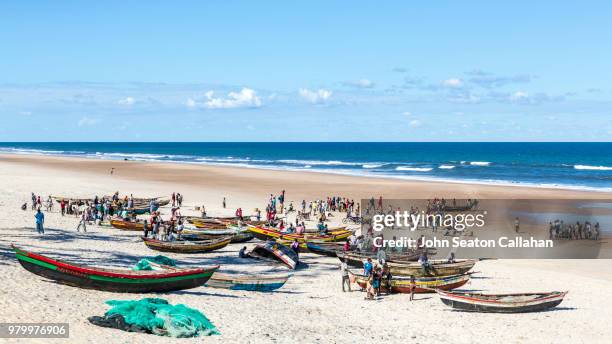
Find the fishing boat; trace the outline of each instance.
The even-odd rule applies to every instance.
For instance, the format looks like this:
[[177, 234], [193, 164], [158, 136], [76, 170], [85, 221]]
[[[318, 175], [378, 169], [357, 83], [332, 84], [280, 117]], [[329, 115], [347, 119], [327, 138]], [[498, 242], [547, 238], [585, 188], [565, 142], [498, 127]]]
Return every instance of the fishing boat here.
[[408, 276], [413, 275], [417, 277], [438, 276], [458, 275], [463, 274], [471, 270], [476, 263], [476, 260], [470, 259], [466, 259], [462, 260], [456, 260], [453, 264], [445, 260], [429, 260], [430, 266], [426, 271], [423, 268], [420, 263], [416, 262], [409, 263], [389, 262], [387, 263], [390, 269], [391, 275], [401, 275]]
[[[417, 262], [407, 262], [387, 261], [391, 274], [395, 276], [413, 276], [418, 277], [439, 276], [458, 275], [463, 274], [471, 270], [476, 263], [476, 260], [470, 259], [465, 259], [461, 260], [456, 260], [453, 264], [445, 260], [429, 260], [430, 266], [427, 270], [424, 270], [421, 264]], [[359, 267], [363, 267], [364, 261], [370, 258], [374, 261], [375, 257], [363, 256], [347, 253], [337, 253], [340, 260], [346, 262], [348, 266]]]
[[133, 213], [137, 215], [141, 215], [150, 213], [150, 207], [146, 206], [147, 207], [135, 207], [126, 209], [128, 213]]
[[256, 245], [251, 252], [248, 253], [249, 256], [253, 258], [271, 261], [274, 262], [279, 262], [286, 265], [291, 269], [296, 269], [299, 262], [298, 255], [292, 250], [286, 246], [278, 243], [269, 241], [265, 243]]
[[236, 230], [229, 228], [225, 227], [216, 229], [204, 228], [190, 227], [186, 227], [183, 231], [184, 234], [201, 235], [232, 235], [237, 232], [236, 231]]
[[346, 240], [352, 233], [353, 231], [342, 229], [331, 231], [324, 235], [316, 234], [310, 234], [306, 233], [302, 234], [292, 233], [289, 234], [281, 232], [277, 229], [260, 227], [251, 225], [247, 225], [247, 229], [251, 232], [260, 240], [277, 239], [281, 239], [293, 241], [296, 240], [299, 242], [315, 241], [336, 242]]
[[127, 269], [114, 269], [85, 266], [51, 258], [23, 250], [12, 245], [17, 258], [22, 267], [35, 274], [64, 284], [82, 288], [116, 292], [137, 293], [166, 292], [199, 287], [208, 281], [219, 266], [215, 266], [203, 268], [170, 268], [162, 270], [135, 271]]
[[254, 291], [266, 292], [273, 291], [280, 288], [284, 285], [291, 275], [274, 276], [260, 275], [237, 275], [220, 273], [216, 272], [209, 280], [206, 284], [207, 287], [220, 288], [235, 290]]
[[[342, 261], [346, 262], [348, 266], [359, 267], [363, 267], [363, 262], [369, 258], [373, 260], [377, 259], [376, 253], [370, 251], [366, 252], [364, 251], [360, 252], [354, 251], [344, 251], [340, 249], [336, 251], [336, 256]], [[417, 261], [424, 249], [416, 249], [400, 253], [396, 253], [386, 254], [386, 262], [407, 263]], [[428, 248], [428, 254], [432, 255], [432, 250]]]
[[[118, 229], [126, 231], [144, 231], [144, 223], [142, 222], [138, 222], [126, 221], [119, 219], [111, 219], [110, 222], [111, 226]], [[150, 223], [146, 226], [152, 231], [152, 227]]]
[[308, 251], [316, 254], [323, 255], [331, 257], [336, 257], [336, 251], [340, 250], [342, 244], [340, 243], [313, 242], [306, 242], [305, 245]]
[[181, 236], [183, 240], [193, 241], [212, 240], [218, 239], [224, 236], [231, 236], [231, 243], [242, 243], [250, 241], [254, 238], [253, 234], [249, 232], [238, 232], [222, 234], [223, 235], [216, 234], [212, 234], [194, 233], [194, 231], [188, 231], [184, 230]]
[[214, 240], [196, 241], [174, 241], [168, 242], [142, 237], [142, 239], [147, 247], [151, 249], [164, 252], [185, 253], [199, 253], [208, 252], [220, 249], [228, 245], [231, 241], [231, 237], [227, 236], [228, 237], [222, 237]]
[[562, 302], [567, 292], [560, 292], [556, 291], [552, 292], [530, 293], [506, 294], [490, 294], [437, 291], [443, 303], [457, 310], [476, 312], [501, 313], [521, 313], [541, 311], [555, 307]]
[[[439, 289], [440, 290], [450, 290], [461, 287], [469, 281], [471, 273], [467, 273], [463, 274], [438, 277], [415, 277], [415, 293], [432, 293]], [[411, 284], [410, 277], [404, 276], [392, 276], [390, 283], [391, 292], [398, 293], [411, 293]], [[366, 288], [368, 276], [364, 275], [362, 270], [349, 269], [349, 276], [362, 288]], [[381, 290], [389, 293], [387, 281], [384, 278], [381, 284]]]
[[230, 225], [221, 229], [206, 229], [193, 227], [185, 228], [182, 233], [187, 237], [197, 238], [200, 237], [204, 239], [211, 239], [215, 237], [217, 238], [221, 236], [232, 236], [232, 243], [240, 243], [249, 241], [254, 238], [254, 234], [248, 231], [243, 227], [238, 226], [234, 225]]

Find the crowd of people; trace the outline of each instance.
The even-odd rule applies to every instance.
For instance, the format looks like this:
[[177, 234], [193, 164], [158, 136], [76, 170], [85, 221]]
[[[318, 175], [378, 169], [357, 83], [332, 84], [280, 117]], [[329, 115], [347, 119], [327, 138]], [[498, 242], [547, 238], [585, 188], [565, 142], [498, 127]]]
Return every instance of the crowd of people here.
[[549, 223], [549, 238], [552, 239], [586, 240], [599, 240], [601, 235], [601, 231], [599, 222], [597, 222], [593, 225], [590, 221], [571, 223], [566, 223], [562, 220], [557, 219], [554, 221]]

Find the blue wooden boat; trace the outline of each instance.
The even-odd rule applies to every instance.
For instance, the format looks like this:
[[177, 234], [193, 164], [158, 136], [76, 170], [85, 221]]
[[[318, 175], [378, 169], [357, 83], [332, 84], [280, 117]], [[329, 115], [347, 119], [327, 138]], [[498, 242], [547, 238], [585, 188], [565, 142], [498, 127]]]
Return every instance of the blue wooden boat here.
[[207, 281], [206, 286], [216, 288], [221, 288], [233, 290], [258, 291], [265, 292], [273, 291], [280, 288], [284, 285], [291, 275], [290, 274], [278, 276], [258, 275], [237, 275], [218, 273], [216, 273]]
[[306, 246], [309, 251], [316, 254], [323, 255], [331, 257], [337, 257], [336, 251], [342, 249], [342, 244], [336, 243], [332, 243], [306, 242]]

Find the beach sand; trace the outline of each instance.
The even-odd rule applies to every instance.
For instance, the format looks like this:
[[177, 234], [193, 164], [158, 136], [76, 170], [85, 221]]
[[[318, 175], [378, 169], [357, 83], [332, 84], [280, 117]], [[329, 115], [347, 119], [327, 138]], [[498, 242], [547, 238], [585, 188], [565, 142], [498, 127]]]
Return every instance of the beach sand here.
[[[10, 243], [54, 257], [90, 264], [126, 267], [135, 264], [141, 257], [159, 254], [145, 247], [137, 232], [124, 232], [105, 226], [90, 226], [87, 233], [76, 233], [78, 219], [55, 212], [46, 214], [46, 235], [35, 234], [32, 210], [22, 211], [20, 205], [29, 201], [30, 193], [71, 197], [88, 197], [116, 192], [143, 197], [167, 196], [176, 191], [185, 195], [183, 215], [196, 214], [194, 206], [205, 205], [210, 215], [231, 215], [238, 206], [248, 215], [256, 207], [263, 208], [270, 194], [287, 190], [287, 199], [297, 206], [302, 199], [310, 200], [335, 195], [357, 199], [380, 195], [386, 198], [498, 198], [611, 199], [611, 194], [568, 190], [412, 181], [344, 176], [331, 174], [140, 162], [15, 155], [0, 155], [0, 272], [3, 277], [0, 287], [0, 322], [69, 322], [70, 340], [14, 340], [10, 342], [71, 343], [186, 343], [199, 342], [256, 343], [370, 343], [374, 342], [407, 343], [583, 343], [609, 343], [612, 336], [612, 300], [606, 296], [612, 291], [612, 269], [610, 260], [493, 260], [479, 262], [475, 269], [478, 273], [464, 289], [495, 293], [565, 290], [570, 292], [561, 305], [552, 311], [529, 314], [488, 314], [455, 312], [443, 304], [435, 294], [421, 294], [411, 303], [408, 295], [383, 296], [378, 301], [366, 301], [362, 292], [342, 293], [338, 260], [309, 254], [300, 255], [308, 267], [295, 272], [283, 288], [273, 293], [233, 291], [203, 287], [169, 294], [121, 294], [87, 290], [53, 283], [26, 271], [18, 264], [9, 248]], [[103, 302], [114, 299], [125, 300], [160, 296], [172, 303], [181, 303], [200, 310], [217, 326], [222, 335], [203, 338], [175, 339], [102, 328], [90, 324], [86, 317], [103, 314], [108, 308]], [[287, 272], [284, 268], [236, 257], [241, 244], [233, 244], [219, 251], [194, 255], [164, 254], [186, 265], [221, 265], [221, 272]], [[228, 209], [221, 209], [222, 197], [227, 197]], [[110, 176], [111, 166], [116, 172]]]

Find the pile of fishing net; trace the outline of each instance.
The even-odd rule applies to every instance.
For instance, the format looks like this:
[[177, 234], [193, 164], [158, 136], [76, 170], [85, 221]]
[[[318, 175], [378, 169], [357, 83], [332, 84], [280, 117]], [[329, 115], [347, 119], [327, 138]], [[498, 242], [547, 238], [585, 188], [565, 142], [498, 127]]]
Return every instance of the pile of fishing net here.
[[172, 266], [172, 267], [176, 266], [176, 262], [173, 259], [160, 255], [153, 257], [147, 257], [139, 261], [132, 269], [136, 271], [145, 270], [156, 270], [163, 269], [163, 266]]
[[216, 335], [220, 334], [214, 325], [207, 319], [205, 315], [198, 311], [181, 304], [174, 306], [168, 303], [166, 300], [157, 298], [146, 298], [136, 301], [132, 301], [110, 300], [105, 303], [113, 307], [106, 312], [103, 317], [95, 316], [87, 318], [91, 323], [99, 326], [119, 329], [130, 332], [150, 333], [162, 336], [177, 337], [177, 338]]

